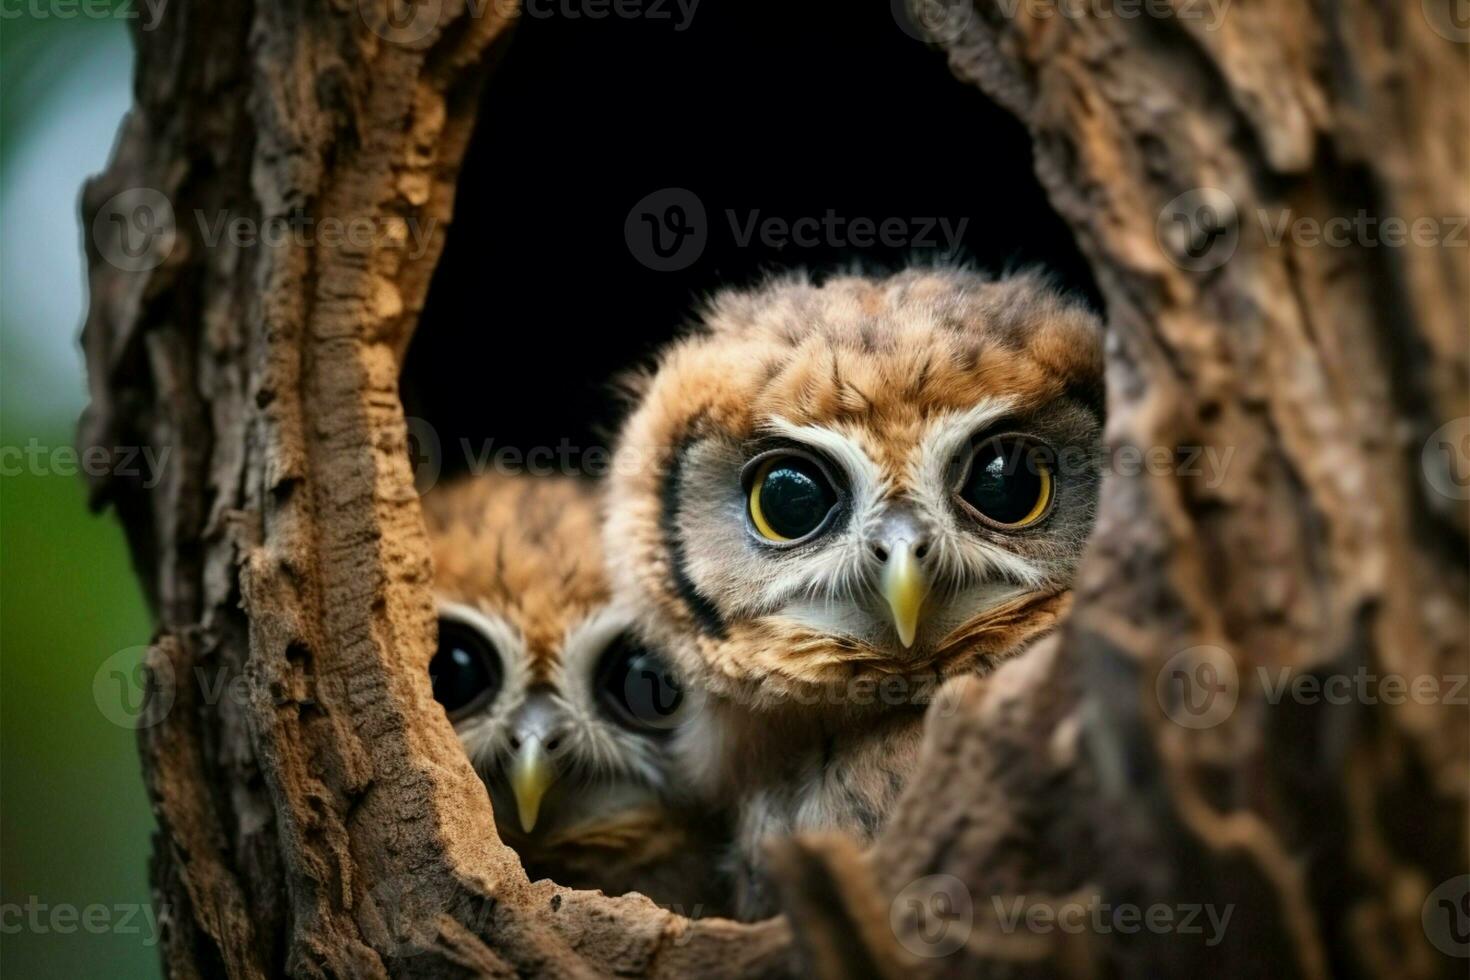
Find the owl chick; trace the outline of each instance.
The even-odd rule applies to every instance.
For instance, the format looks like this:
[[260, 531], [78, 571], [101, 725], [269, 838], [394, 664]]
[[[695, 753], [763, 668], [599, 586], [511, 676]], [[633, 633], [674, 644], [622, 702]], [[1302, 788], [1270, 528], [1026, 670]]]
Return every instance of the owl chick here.
[[602, 554], [599, 503], [592, 485], [572, 478], [494, 476], [464, 480], [432, 491], [425, 498], [439, 609], [438, 647], [430, 668], [435, 697], [445, 708], [471, 760], [487, 786], [501, 839], [516, 849], [532, 879], [547, 877], [569, 887], [599, 888], [611, 894], [636, 891], [691, 915], [717, 912], [723, 891], [710, 870], [716, 820], [682, 805], [670, 781], [668, 740], [689, 707], [664, 658], [631, 638], [629, 616], [610, 601]]
[[672, 655], [679, 670], [708, 700], [677, 738], [681, 769], [711, 799], [733, 808], [739, 913], [747, 918], [775, 911], [761, 864], [763, 840], [802, 831], [837, 829], [872, 839], [916, 762], [923, 712], [938, 681], [961, 673], [985, 671], [1053, 627], [1067, 604], [1073, 574], [1093, 522], [1098, 483], [1103, 394], [1100, 325], [1089, 311], [1029, 273], [993, 281], [963, 270], [912, 270], [884, 279], [841, 277], [817, 286], [799, 277], [714, 297], [697, 332], [663, 351], [652, 374], [633, 382], [638, 403], [623, 428], [610, 487], [606, 537], [616, 592], [637, 610], [640, 632]]

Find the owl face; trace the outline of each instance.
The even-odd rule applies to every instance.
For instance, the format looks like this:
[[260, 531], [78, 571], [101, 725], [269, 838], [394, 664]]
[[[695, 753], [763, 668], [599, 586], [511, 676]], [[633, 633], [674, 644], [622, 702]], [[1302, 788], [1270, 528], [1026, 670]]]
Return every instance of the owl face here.
[[608, 544], [621, 593], [642, 610], [645, 629], [713, 690], [762, 701], [865, 675], [948, 674], [985, 666], [1055, 622], [1092, 522], [1098, 482], [1102, 390], [1100, 332], [1094, 317], [1029, 276], [993, 282], [960, 271], [909, 272], [884, 280], [841, 278], [817, 287], [795, 279], [713, 300], [702, 332], [665, 352], [624, 431], [609, 497]]
[[488, 788], [502, 839], [516, 847], [530, 866], [550, 864], [565, 883], [578, 884], [578, 870], [593, 876], [600, 862], [643, 863], [680, 844], [670, 828], [667, 739], [688, 707], [662, 656], [632, 638], [630, 615], [611, 602], [603, 571], [597, 503], [591, 488], [570, 479], [496, 477], [461, 482], [431, 493], [424, 501], [435, 561], [439, 612], [439, 646], [430, 667], [434, 690]]

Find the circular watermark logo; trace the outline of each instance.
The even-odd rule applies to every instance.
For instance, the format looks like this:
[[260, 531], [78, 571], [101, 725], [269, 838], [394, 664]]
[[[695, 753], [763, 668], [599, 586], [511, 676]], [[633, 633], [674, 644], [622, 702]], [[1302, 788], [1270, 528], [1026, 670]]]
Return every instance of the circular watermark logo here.
[[1189, 271], [1209, 271], [1221, 267], [1234, 255], [1239, 243], [1239, 215], [1234, 200], [1224, 191], [1217, 188], [1203, 187], [1190, 190], [1174, 198], [1161, 209], [1156, 222], [1156, 236], [1159, 246], [1174, 264]]
[[391, 960], [411, 958], [442, 946], [440, 920], [448, 914], [473, 934], [483, 934], [495, 908], [494, 900], [485, 899], [460, 902], [451, 907], [451, 894], [429, 887], [409, 873], [403, 872], [385, 878], [366, 893], [355, 909], [355, 917], [362, 934], [375, 949]]
[[444, 16], [444, 0], [358, 0], [357, 4], [360, 17], [372, 32], [390, 43], [410, 47], [421, 47], [427, 44], [430, 36], [440, 24]]
[[406, 958], [416, 956], [432, 948], [437, 935], [433, 917], [416, 914], [417, 906], [410, 880], [400, 877], [390, 877], [381, 882], [365, 895], [357, 910], [356, 919], [365, 936], [377, 950], [392, 958]]
[[961, 36], [973, 17], [973, 6], [971, 0], [891, 0], [892, 13], [897, 24], [909, 36], [924, 42], [945, 43], [953, 42]]
[[1225, 722], [1233, 712], [1239, 697], [1239, 675], [1234, 659], [1225, 649], [1216, 646], [1200, 645], [1179, 651], [1166, 661], [1156, 678], [1156, 696], [1166, 716], [1183, 727], [1194, 729], [1208, 729]]
[[965, 945], [971, 933], [974, 917], [972, 895], [962, 880], [950, 874], [936, 874], [921, 878], [907, 885], [895, 898], [890, 907], [890, 925], [896, 939], [907, 950], [918, 957], [935, 958], [950, 955]]
[[95, 216], [91, 227], [94, 243], [101, 256], [110, 264], [126, 272], [142, 272], [156, 268], [170, 256], [177, 241], [177, 227], [172, 204], [164, 194], [152, 188], [140, 187], [122, 191], [104, 203]]
[[1470, 0], [1421, 0], [1423, 14], [1430, 27], [1438, 34], [1448, 40], [1460, 43], [1470, 43]]
[[630, 714], [642, 725], [653, 730], [668, 731], [678, 727], [686, 717], [685, 705], [686, 697], [678, 678], [669, 666], [659, 658], [644, 654], [638, 654], [630, 658], [623, 683], [623, 702]]
[[1421, 452], [1421, 465], [1427, 481], [1434, 490], [1452, 500], [1470, 500], [1470, 417], [1462, 417], [1446, 423], [1438, 428], [1426, 441]]
[[685, 270], [700, 258], [708, 241], [709, 227], [703, 202], [692, 191], [682, 188], [665, 188], [650, 193], [635, 204], [625, 220], [624, 232], [628, 249], [637, 261], [651, 270], [664, 272]]
[[1447, 880], [1434, 889], [1426, 899], [1421, 911], [1421, 922], [1427, 937], [1437, 950], [1451, 957], [1470, 958], [1470, 874], [1463, 874]]
[[413, 473], [415, 490], [421, 496], [433, 488], [437, 483], [442, 471], [443, 457], [441, 441], [435, 428], [423, 418], [406, 417], [406, 439], [410, 465]]
[[151, 727], [167, 716], [176, 698], [176, 676], [171, 662], [165, 657], [156, 658], [151, 669], [147, 662], [148, 646], [123, 648], [107, 658], [94, 675], [92, 686], [94, 701], [105, 718], [114, 724], [127, 729], [139, 729]]

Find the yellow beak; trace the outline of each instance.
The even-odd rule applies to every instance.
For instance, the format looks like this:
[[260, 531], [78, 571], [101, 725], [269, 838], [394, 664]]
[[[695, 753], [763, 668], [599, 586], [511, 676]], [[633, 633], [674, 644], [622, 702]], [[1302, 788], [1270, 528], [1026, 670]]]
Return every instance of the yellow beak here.
[[543, 749], [539, 738], [531, 737], [524, 740], [512, 763], [509, 782], [516, 800], [520, 825], [524, 833], [531, 833], [537, 821], [541, 803], [546, 793], [555, 780], [555, 772]]
[[901, 547], [894, 549], [883, 569], [881, 586], [892, 615], [893, 622], [904, 649], [910, 648], [914, 641], [926, 589], [924, 577], [914, 556], [912, 547], [905, 542]]

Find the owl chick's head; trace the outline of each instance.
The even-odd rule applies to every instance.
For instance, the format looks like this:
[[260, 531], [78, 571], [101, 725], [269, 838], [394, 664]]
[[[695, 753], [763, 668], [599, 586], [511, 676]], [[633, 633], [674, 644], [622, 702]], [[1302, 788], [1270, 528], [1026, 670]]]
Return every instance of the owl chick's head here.
[[714, 297], [698, 332], [666, 349], [652, 374], [634, 383], [640, 401], [623, 429], [608, 494], [607, 543], [618, 591], [638, 608], [643, 629], [714, 691], [763, 703], [861, 677], [948, 675], [985, 666], [1055, 623], [1093, 520], [1098, 483], [1103, 394], [1100, 325], [1092, 314], [1030, 274], [992, 281], [962, 270], [912, 270], [884, 279], [842, 276], [819, 286], [799, 278]]
[[682, 719], [686, 704], [664, 658], [631, 638], [629, 614], [611, 602], [604, 570], [598, 497], [591, 485], [569, 478], [495, 476], [460, 481], [430, 492], [425, 499], [439, 609], [439, 643], [430, 671], [434, 690], [488, 788], [502, 838], [517, 847], [530, 868], [547, 861], [561, 880], [576, 884], [578, 871], [595, 872], [598, 861], [648, 862], [680, 844], [670, 825], [667, 737]]

